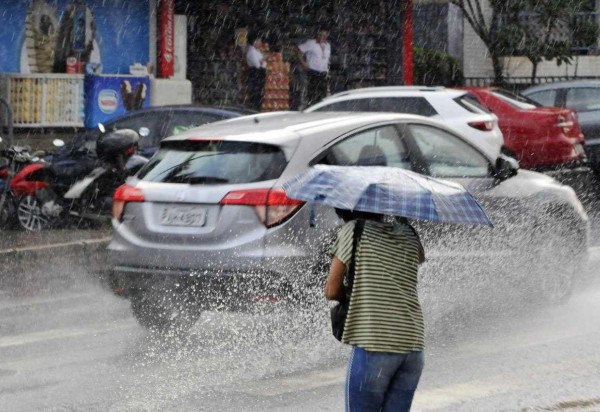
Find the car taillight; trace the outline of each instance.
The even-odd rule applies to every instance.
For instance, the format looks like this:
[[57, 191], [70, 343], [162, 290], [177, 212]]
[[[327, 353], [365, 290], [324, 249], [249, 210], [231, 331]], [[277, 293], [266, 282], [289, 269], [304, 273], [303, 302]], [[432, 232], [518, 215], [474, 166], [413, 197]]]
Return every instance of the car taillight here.
[[[572, 120], [561, 114], [560, 113], [557, 117], [556, 122], [556, 127], [561, 127], [564, 134], [568, 134], [573, 126], [574, 124]], [[573, 117], [571, 116], [571, 118], [575, 118]]]
[[469, 122], [468, 125], [476, 129], [483, 131], [489, 131], [493, 130], [495, 122], [493, 121], [476, 121], [474, 122]]
[[272, 227], [282, 223], [288, 219], [302, 206], [304, 202], [288, 198], [283, 189], [278, 188], [276, 189], [254, 189], [233, 191], [226, 194], [220, 202], [221, 205], [230, 205], [253, 206], [260, 221], [267, 227]]
[[114, 219], [121, 220], [124, 210], [126, 203], [133, 202], [144, 202], [144, 195], [141, 189], [125, 184], [124, 184], [117, 188], [113, 196], [112, 215]]
[[8, 167], [3, 167], [5, 168], [0, 168], [0, 179], [8, 179]]

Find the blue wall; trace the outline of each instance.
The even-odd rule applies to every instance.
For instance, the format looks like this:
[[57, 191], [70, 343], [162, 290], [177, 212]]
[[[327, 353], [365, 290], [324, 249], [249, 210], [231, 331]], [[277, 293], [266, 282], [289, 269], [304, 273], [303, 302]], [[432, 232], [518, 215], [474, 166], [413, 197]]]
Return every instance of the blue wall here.
[[[96, 40], [98, 44], [104, 73], [129, 73], [129, 65], [138, 62], [144, 64], [148, 63], [149, 57], [149, 9], [148, 0], [85, 0], [85, 4], [89, 7], [93, 14], [96, 25]], [[0, 0], [0, 72], [21, 72], [20, 57], [25, 35], [25, 23], [27, 11], [33, 0]], [[71, 4], [71, 0], [47, 0], [46, 2], [55, 8], [59, 22], [66, 7]]]

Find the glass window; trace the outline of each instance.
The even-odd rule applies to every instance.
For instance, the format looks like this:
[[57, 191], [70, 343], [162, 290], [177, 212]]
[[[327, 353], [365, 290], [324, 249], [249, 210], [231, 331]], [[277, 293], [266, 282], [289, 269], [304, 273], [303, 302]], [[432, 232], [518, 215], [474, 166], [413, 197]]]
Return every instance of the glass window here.
[[438, 114], [425, 98], [421, 97], [387, 97], [385, 98], [375, 98], [371, 101], [372, 111], [381, 112], [389, 112], [415, 114], [425, 116], [432, 116]]
[[443, 130], [431, 126], [412, 124], [409, 129], [425, 161], [430, 172], [431, 176], [444, 178], [477, 177], [487, 177], [489, 169], [489, 164], [487, 160], [483, 155], [459, 138]]
[[415, 114], [425, 116], [432, 116], [438, 114], [425, 98], [421, 97], [370, 97], [336, 102], [318, 109], [315, 111], [351, 111], [374, 112], [386, 112]]
[[494, 96], [500, 99], [514, 107], [518, 109], [527, 110], [534, 109], [540, 106], [540, 104], [533, 100], [527, 97], [520, 95], [515, 94], [511, 92], [505, 90], [495, 89], [492, 93]]
[[468, 93], [454, 99], [454, 101], [466, 110], [472, 113], [481, 114], [487, 114], [491, 113], [485, 106], [481, 104], [477, 98], [473, 95]]
[[321, 163], [347, 166], [351, 165], [366, 166], [391, 166], [407, 169], [411, 168], [408, 151], [396, 128], [392, 126], [386, 126], [361, 132], [346, 139], [338, 143], [331, 147], [327, 155]]
[[166, 134], [168, 136], [177, 134], [192, 128], [196, 127], [222, 119], [222, 117], [215, 115], [198, 111], [189, 111], [185, 112], [173, 112], [171, 121]]
[[314, 111], [321, 111], [334, 112], [338, 111], [340, 112], [351, 111], [355, 112], [356, 111], [370, 112], [370, 103], [369, 99], [355, 99], [353, 100], [346, 100], [333, 103], [319, 108]]
[[166, 112], [149, 112], [144, 114], [130, 116], [116, 121], [110, 126], [115, 129], [131, 129], [139, 133], [141, 128], [147, 128], [149, 133], [145, 136], [140, 136], [139, 148], [143, 149], [151, 147], [157, 147], [159, 143], [166, 135], [167, 124], [166, 117]]
[[557, 90], [546, 90], [544, 91], [540, 91], [528, 94], [528, 97], [543, 106], [548, 107], [552, 107], [556, 105], [556, 98]]
[[90, 130], [86, 130], [82, 132], [76, 136], [71, 144], [66, 144], [59, 152], [64, 155], [72, 151], [80, 151], [90, 153], [95, 153], [96, 147], [96, 142], [101, 133], [97, 128]]
[[280, 176], [287, 164], [284, 154], [278, 146], [245, 142], [225, 141], [173, 141], [163, 146], [139, 172], [138, 177], [145, 181], [197, 184], [247, 183], [275, 179]]
[[577, 87], [579, 88], [568, 89], [566, 97], [566, 107], [579, 111], [583, 111], [600, 110], [600, 88], [595, 88]]

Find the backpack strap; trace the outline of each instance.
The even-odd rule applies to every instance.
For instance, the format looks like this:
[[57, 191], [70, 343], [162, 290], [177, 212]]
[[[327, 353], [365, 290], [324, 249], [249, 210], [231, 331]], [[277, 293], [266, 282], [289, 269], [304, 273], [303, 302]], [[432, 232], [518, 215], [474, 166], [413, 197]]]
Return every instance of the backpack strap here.
[[347, 276], [348, 286], [346, 290], [346, 297], [349, 299], [352, 291], [355, 274], [355, 269], [356, 253], [358, 244], [361, 238], [364, 231], [365, 223], [365, 219], [357, 219], [355, 223], [353, 238], [353, 242], [351, 258]]
[[419, 263], [423, 263], [425, 260], [425, 255], [424, 248], [423, 246], [419, 235], [415, 229], [410, 223], [406, 222], [406, 223], [410, 229], [411, 229], [415, 236], [418, 242]]

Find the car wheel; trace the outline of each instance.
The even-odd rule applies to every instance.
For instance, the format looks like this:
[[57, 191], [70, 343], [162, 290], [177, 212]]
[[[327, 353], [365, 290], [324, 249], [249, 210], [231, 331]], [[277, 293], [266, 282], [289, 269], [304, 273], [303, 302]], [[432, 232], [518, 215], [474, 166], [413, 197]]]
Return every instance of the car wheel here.
[[40, 201], [34, 196], [28, 195], [21, 198], [18, 203], [17, 210], [17, 216], [20, 227], [29, 231], [40, 231], [48, 227], [49, 223], [48, 218], [42, 214]]
[[183, 333], [187, 332], [196, 322], [202, 313], [196, 304], [183, 296], [173, 296], [166, 293], [158, 293], [157, 291], [147, 290], [138, 292], [131, 297], [131, 306], [134, 316], [141, 325], [153, 332], [161, 334], [170, 332]]
[[563, 230], [559, 230], [547, 236], [544, 242], [544, 246], [538, 255], [537, 273], [539, 281], [538, 287], [541, 293], [541, 297], [544, 302], [552, 304], [564, 304], [569, 300], [573, 292], [576, 280], [583, 266], [585, 260], [584, 255], [584, 251], [580, 250], [581, 245], [574, 233], [567, 233]]

